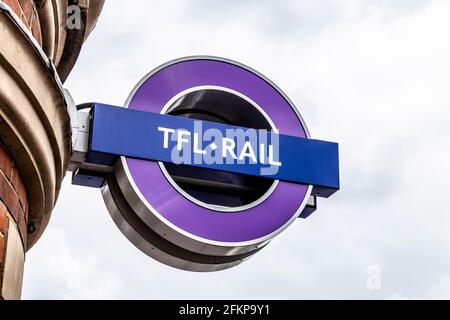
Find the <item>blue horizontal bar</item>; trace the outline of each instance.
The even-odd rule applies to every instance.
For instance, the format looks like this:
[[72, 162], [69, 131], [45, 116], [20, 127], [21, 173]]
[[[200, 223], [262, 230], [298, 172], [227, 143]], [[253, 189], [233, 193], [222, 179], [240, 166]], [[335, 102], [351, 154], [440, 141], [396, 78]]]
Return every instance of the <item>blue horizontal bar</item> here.
[[[118, 156], [124, 156], [154, 161], [173, 162], [172, 150], [177, 146], [177, 141], [166, 138], [174, 134], [168, 133], [166, 137], [161, 128], [165, 128], [177, 130], [181, 129], [190, 133], [192, 139], [199, 122], [204, 132], [211, 128], [217, 130], [225, 137], [228, 130], [248, 130], [246, 128], [205, 121], [201, 121], [183, 117], [151, 113], [95, 103], [92, 113], [91, 139], [87, 161], [96, 164], [112, 165]], [[267, 158], [263, 161], [240, 163], [225, 164], [215, 163], [207, 163], [203, 160], [198, 163], [189, 162], [184, 164], [216, 170], [252, 175], [304, 184], [313, 185], [316, 194], [323, 197], [328, 197], [340, 188], [339, 175], [338, 144], [331, 142], [274, 134], [264, 141], [258, 137], [257, 142], [252, 145], [258, 159], [260, 143], [265, 142], [265, 147], [272, 146], [276, 150], [274, 141], [279, 140], [279, 157], [272, 161], [281, 163], [272, 167], [278, 170], [272, 174], [262, 173], [263, 168], [269, 167]], [[217, 141], [218, 152], [222, 149], [221, 141]], [[207, 144], [200, 146], [198, 150], [207, 149]], [[168, 149], [164, 147], [164, 142], [169, 143]], [[235, 144], [239, 145], [236, 139]]]

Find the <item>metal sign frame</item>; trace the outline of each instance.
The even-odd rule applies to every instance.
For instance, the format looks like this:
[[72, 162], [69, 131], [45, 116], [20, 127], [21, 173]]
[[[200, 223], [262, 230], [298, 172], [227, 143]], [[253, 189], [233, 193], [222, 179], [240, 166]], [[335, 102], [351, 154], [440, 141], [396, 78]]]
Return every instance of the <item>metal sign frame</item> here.
[[[198, 56], [178, 59], [162, 65], [145, 76], [131, 93], [124, 108], [92, 103], [92, 110], [88, 119], [85, 114], [77, 118], [83, 122], [76, 125], [78, 131], [82, 128], [81, 140], [75, 142], [71, 169], [75, 172], [73, 183], [102, 188], [103, 197], [114, 221], [129, 240], [145, 253], [159, 261], [177, 268], [193, 271], [216, 271], [232, 267], [251, 257], [299, 217], [306, 218], [317, 208], [316, 196], [328, 197], [340, 188], [339, 178], [338, 145], [330, 142], [312, 140], [299, 111], [284, 93], [272, 82], [256, 71], [242, 64], [223, 58]], [[281, 164], [279, 169], [274, 175], [265, 177], [274, 181], [271, 188], [258, 200], [253, 203], [235, 208], [224, 208], [204, 203], [185, 193], [170, 176], [164, 166], [165, 162], [173, 162], [171, 151], [175, 145], [168, 146], [167, 132], [158, 129], [183, 130], [194, 136], [196, 120], [167, 115], [176, 99], [196, 90], [224, 90], [250, 102], [270, 123], [274, 136], [280, 145], [280, 157], [272, 160], [272, 164]], [[268, 163], [250, 163], [230, 164], [188, 163], [193, 166], [248, 175], [260, 176], [261, 166]], [[248, 128], [202, 121], [202, 128], [220, 130], [244, 130]], [[226, 115], [227, 110], [218, 110], [222, 115]], [[87, 146], [85, 139], [87, 130], [89, 138]]]

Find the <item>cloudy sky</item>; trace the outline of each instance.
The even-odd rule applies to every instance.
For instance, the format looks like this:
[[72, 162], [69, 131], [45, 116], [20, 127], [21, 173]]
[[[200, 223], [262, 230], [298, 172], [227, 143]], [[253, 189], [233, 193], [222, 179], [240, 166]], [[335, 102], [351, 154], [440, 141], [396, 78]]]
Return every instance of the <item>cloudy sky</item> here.
[[66, 85], [78, 103], [95, 101], [121, 105], [139, 79], [156, 66], [177, 57], [200, 54], [223, 56], [242, 62], [262, 72], [280, 86], [292, 99], [304, 117], [314, 138], [340, 142], [342, 190], [330, 199], [319, 203], [319, 210], [307, 220], [297, 222], [249, 261], [231, 270], [209, 274], [190, 273], [170, 268], [150, 259], [131, 244], [115, 226], [108, 213], [98, 190], [71, 186], [67, 176], [49, 227], [40, 241], [27, 255], [23, 295], [24, 299], [98, 299], [102, 298], [149, 299], [163, 298], [190, 299], [264, 299], [343, 298], [380, 299], [450, 298], [450, 211], [446, 204], [450, 190], [450, 134], [448, 128], [450, 117], [450, 2], [446, 0], [339, 0], [227, 1], [195, 0], [165, 1], [131, 0], [126, 3], [108, 0], [95, 32], [86, 44], [76, 67]]

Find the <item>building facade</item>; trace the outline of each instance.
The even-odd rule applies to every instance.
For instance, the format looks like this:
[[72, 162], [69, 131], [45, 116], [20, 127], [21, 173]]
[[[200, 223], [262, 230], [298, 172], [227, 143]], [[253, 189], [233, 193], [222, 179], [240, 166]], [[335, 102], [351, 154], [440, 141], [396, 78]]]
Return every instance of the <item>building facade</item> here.
[[85, 41], [95, 26], [105, 0], [0, 0], [0, 299], [20, 299], [21, 293], [25, 254], [38, 240], [46, 228], [59, 193], [62, 180], [65, 175], [71, 151], [71, 137], [70, 124], [62, 85], [73, 68]]

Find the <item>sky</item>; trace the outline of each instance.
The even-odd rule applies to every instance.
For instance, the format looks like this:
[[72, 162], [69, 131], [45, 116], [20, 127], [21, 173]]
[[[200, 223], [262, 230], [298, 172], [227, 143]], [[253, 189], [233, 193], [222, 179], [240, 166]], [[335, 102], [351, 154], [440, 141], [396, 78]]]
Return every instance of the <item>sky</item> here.
[[193, 55], [215, 55], [237, 60], [265, 74], [286, 92], [304, 117], [313, 138], [338, 142], [340, 146], [341, 180], [342, 189], [330, 199], [319, 199], [319, 210], [306, 220], [298, 220], [249, 261], [229, 270], [213, 273], [192, 273], [171, 268], [151, 259], [133, 246], [116, 227], [105, 207], [99, 190], [72, 186], [68, 172], [49, 225], [42, 238], [28, 253], [26, 258], [23, 293], [23, 299], [406, 299], [450, 298], [450, 211], [446, 204], [450, 174], [450, 134], [448, 128], [450, 112], [450, 1], [442, 0], [322, 0], [242, 1], [179, 0], [163, 1], [134, 0], [126, 2], [107, 1], [97, 26], [84, 47], [77, 65], [65, 85], [78, 104], [93, 101], [118, 105], [123, 104], [136, 83], [148, 72], [160, 64], [178, 57]]

